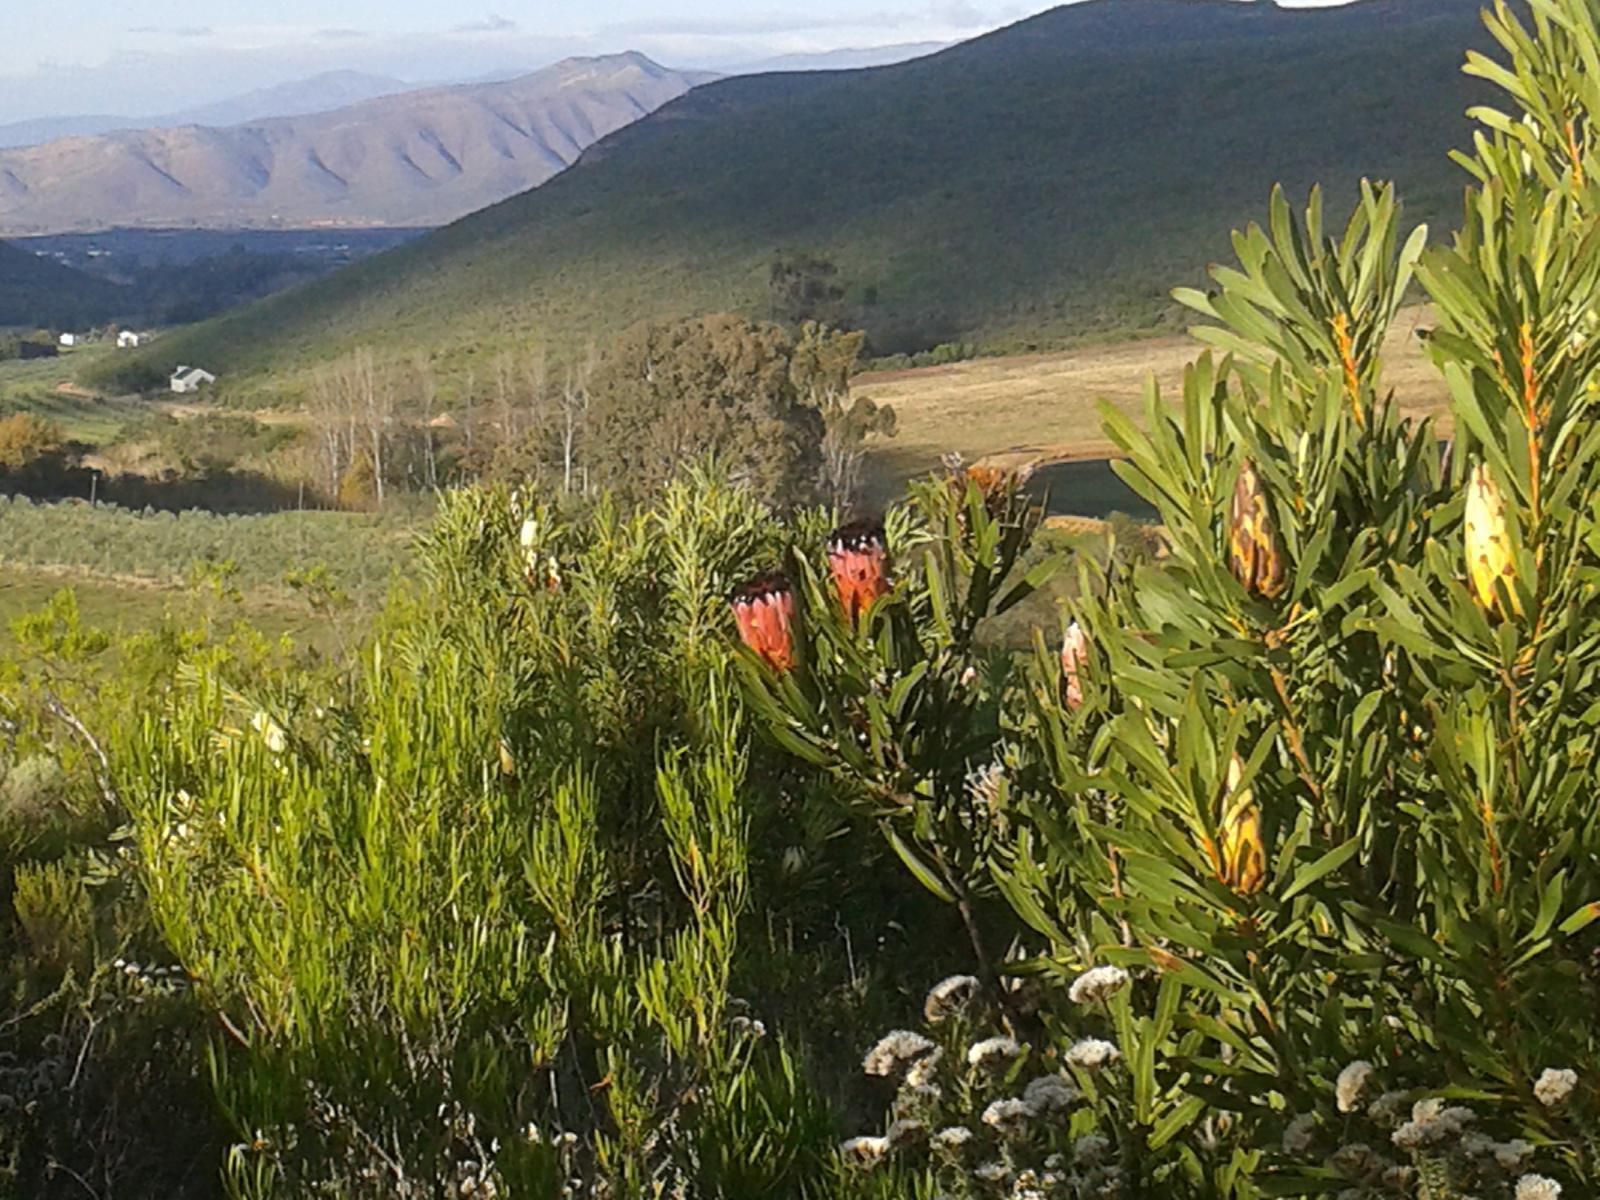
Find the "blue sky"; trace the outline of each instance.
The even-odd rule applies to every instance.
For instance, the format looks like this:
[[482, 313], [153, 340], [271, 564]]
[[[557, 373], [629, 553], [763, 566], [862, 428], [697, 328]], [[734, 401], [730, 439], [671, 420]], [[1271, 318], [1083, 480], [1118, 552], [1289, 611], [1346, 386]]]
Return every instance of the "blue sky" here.
[[770, 0], [611, 0], [492, 0], [486, 9], [428, 0], [35, 0], [0, 0], [9, 11], [0, 43], [0, 122], [67, 113], [156, 114], [332, 69], [351, 68], [420, 81], [462, 78], [515, 67], [532, 70], [569, 54], [641, 50], [670, 65], [718, 67], [777, 55], [970, 37], [1050, 7], [1059, 0]]

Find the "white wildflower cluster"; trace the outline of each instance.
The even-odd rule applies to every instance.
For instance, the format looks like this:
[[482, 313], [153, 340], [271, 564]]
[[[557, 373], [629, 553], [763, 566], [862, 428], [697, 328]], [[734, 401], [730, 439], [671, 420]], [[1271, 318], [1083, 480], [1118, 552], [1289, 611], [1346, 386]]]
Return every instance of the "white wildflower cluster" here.
[[906, 1071], [904, 1087], [912, 1092], [923, 1094], [925, 1098], [937, 1099], [939, 1092], [937, 1084], [933, 1082], [944, 1054], [943, 1048], [935, 1047], [932, 1051], [916, 1059]]
[[1291, 1158], [1302, 1159], [1309, 1153], [1314, 1143], [1318, 1123], [1315, 1114], [1306, 1113], [1296, 1116], [1287, 1126], [1282, 1137], [1282, 1149], [1285, 1155]]
[[1079, 1166], [1092, 1166], [1103, 1161], [1111, 1149], [1111, 1143], [1106, 1137], [1094, 1134], [1079, 1136], [1074, 1142], [1072, 1155], [1074, 1163]]
[[1066, 1111], [1079, 1097], [1079, 1091], [1059, 1075], [1044, 1075], [1031, 1080], [1024, 1089], [1022, 1099], [1042, 1116]]
[[1515, 1200], [1558, 1200], [1562, 1192], [1562, 1187], [1558, 1182], [1545, 1176], [1529, 1173], [1520, 1177], [1515, 1187]]
[[1025, 1100], [1018, 1098], [1003, 1098], [991, 1102], [982, 1114], [982, 1121], [1004, 1136], [1014, 1136], [1022, 1133], [1037, 1115], [1035, 1108]]
[[1069, 997], [1073, 1003], [1080, 1004], [1100, 1003], [1108, 1000], [1128, 985], [1130, 978], [1127, 972], [1119, 967], [1106, 965], [1093, 968], [1078, 976], [1069, 989]]
[[903, 1030], [895, 1030], [886, 1035], [868, 1051], [862, 1062], [862, 1069], [868, 1075], [886, 1077], [897, 1074], [904, 1066], [932, 1052], [937, 1047], [927, 1038], [914, 1032]]
[[1391, 1131], [1400, 1125], [1407, 1117], [1411, 1102], [1411, 1094], [1403, 1091], [1385, 1091], [1367, 1107], [1367, 1114], [1370, 1119], [1384, 1129]]
[[120, 958], [113, 960], [112, 967], [137, 986], [162, 991], [176, 991], [186, 988], [190, 981], [187, 973], [181, 966], [154, 966]]
[[974, 1135], [966, 1126], [954, 1125], [939, 1130], [930, 1138], [930, 1144], [934, 1149], [948, 1153], [961, 1151], [973, 1141]]
[[1565, 1102], [1575, 1090], [1578, 1080], [1577, 1072], [1570, 1069], [1546, 1068], [1534, 1085], [1534, 1093], [1539, 1102], [1547, 1108], [1557, 1107]]
[[732, 1017], [729, 1023], [730, 1030], [737, 1035], [742, 1035], [757, 1041], [766, 1036], [767, 1031], [763, 1021], [740, 1014]]
[[846, 1164], [857, 1168], [870, 1169], [880, 1164], [887, 1155], [891, 1147], [887, 1136], [857, 1136], [842, 1142], [838, 1148], [839, 1155]]
[[1357, 1060], [1350, 1063], [1341, 1070], [1336, 1082], [1336, 1101], [1339, 1112], [1347, 1114], [1355, 1110], [1370, 1078], [1374, 1072], [1373, 1064], [1365, 1060]]
[[1120, 1058], [1120, 1052], [1113, 1042], [1094, 1038], [1084, 1038], [1074, 1043], [1065, 1054], [1066, 1061], [1071, 1065], [1087, 1070], [1097, 1070], [1114, 1063]]
[[959, 974], [949, 976], [933, 986], [926, 995], [924, 1006], [924, 1016], [929, 1023], [937, 1025], [963, 1012], [979, 991], [979, 980], [971, 975]]
[[251, 719], [250, 725], [262, 739], [270, 752], [274, 754], [282, 754], [288, 747], [287, 735], [281, 726], [266, 711], [257, 711]]
[[1514, 1138], [1504, 1142], [1499, 1142], [1483, 1134], [1474, 1132], [1463, 1136], [1460, 1142], [1460, 1149], [1468, 1158], [1492, 1158], [1496, 1166], [1508, 1172], [1519, 1169], [1536, 1150], [1532, 1144], [1520, 1138]]
[[1011, 1178], [1011, 1168], [1001, 1161], [991, 1161], [982, 1164], [973, 1171], [974, 1176], [982, 1182], [993, 1184], [1003, 1183]]
[[905, 1146], [918, 1143], [925, 1139], [927, 1132], [926, 1122], [913, 1118], [900, 1118], [891, 1123], [885, 1134], [890, 1150], [896, 1150]]
[[1429, 1098], [1415, 1102], [1412, 1108], [1411, 1118], [1396, 1129], [1392, 1136], [1393, 1143], [1402, 1150], [1415, 1151], [1436, 1146], [1459, 1139], [1476, 1116], [1471, 1109], [1459, 1106], [1447, 1106], [1441, 1098]]
[[1025, 1052], [1023, 1047], [1013, 1038], [1006, 1036], [994, 1036], [973, 1043], [969, 1048], [966, 1056], [969, 1066], [976, 1068], [993, 1069], [1003, 1068], [1020, 1057]]

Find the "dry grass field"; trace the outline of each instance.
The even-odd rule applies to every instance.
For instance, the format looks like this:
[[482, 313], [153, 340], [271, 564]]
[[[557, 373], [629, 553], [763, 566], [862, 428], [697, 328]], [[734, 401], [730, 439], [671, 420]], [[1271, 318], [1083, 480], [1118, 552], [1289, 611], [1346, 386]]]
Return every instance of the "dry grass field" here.
[[[970, 461], [1002, 453], [1038, 463], [1107, 457], [1115, 450], [1103, 437], [1097, 404], [1104, 399], [1137, 416], [1142, 412], [1145, 383], [1153, 373], [1167, 398], [1178, 396], [1184, 367], [1204, 349], [1194, 338], [1178, 336], [1124, 342], [1054, 354], [976, 360], [947, 366], [859, 376], [854, 392], [896, 408], [899, 434], [873, 451], [869, 465], [874, 494], [891, 494], [906, 479], [937, 467], [942, 454], [957, 450]], [[1386, 381], [1409, 411], [1434, 412], [1444, 408], [1445, 385], [1424, 356], [1416, 330], [1432, 324], [1427, 308], [1419, 306], [1401, 311], [1388, 341]]]

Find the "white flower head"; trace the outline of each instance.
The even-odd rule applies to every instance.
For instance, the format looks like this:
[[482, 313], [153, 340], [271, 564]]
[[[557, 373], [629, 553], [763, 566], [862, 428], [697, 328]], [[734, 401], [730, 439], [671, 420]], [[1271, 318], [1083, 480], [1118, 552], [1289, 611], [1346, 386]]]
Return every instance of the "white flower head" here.
[[1130, 980], [1128, 973], [1120, 967], [1107, 965], [1095, 967], [1078, 976], [1069, 989], [1069, 997], [1074, 1004], [1086, 1004], [1106, 1001], [1127, 986]]
[[1348, 1176], [1362, 1176], [1369, 1175], [1383, 1166], [1383, 1161], [1368, 1144], [1360, 1142], [1345, 1144], [1338, 1148], [1331, 1157], [1332, 1164]]
[[1035, 1078], [1024, 1087], [1022, 1099], [1042, 1114], [1057, 1113], [1066, 1110], [1079, 1098], [1079, 1091], [1059, 1075], [1046, 1075]]
[[282, 754], [287, 747], [287, 737], [283, 729], [270, 715], [263, 711], [257, 711], [251, 721], [252, 728], [261, 736], [269, 751], [275, 754]]
[[1349, 1113], [1355, 1110], [1369, 1080], [1375, 1069], [1371, 1063], [1365, 1060], [1355, 1060], [1342, 1069], [1336, 1081], [1336, 1098], [1338, 1110], [1342, 1113]]
[[967, 1054], [967, 1061], [970, 1066], [990, 1068], [1006, 1066], [1024, 1053], [1024, 1048], [1013, 1039], [1007, 1036], [995, 1036], [976, 1042], [969, 1047]]
[[893, 1122], [885, 1133], [890, 1149], [896, 1149], [903, 1145], [918, 1141], [926, 1134], [926, 1125], [923, 1121], [912, 1118], [901, 1118]]
[[983, 1164], [976, 1168], [974, 1174], [980, 1181], [988, 1183], [1002, 1183], [1011, 1176], [1011, 1168], [999, 1161], [992, 1161]]
[[1427, 1098], [1413, 1104], [1411, 1119], [1400, 1126], [1392, 1135], [1392, 1141], [1397, 1147], [1410, 1151], [1430, 1146], [1462, 1136], [1467, 1125], [1477, 1117], [1471, 1109], [1459, 1106], [1447, 1107], [1441, 1098]]
[[1571, 1069], [1546, 1068], [1534, 1085], [1534, 1093], [1539, 1102], [1546, 1107], [1555, 1107], [1565, 1102], [1575, 1089], [1578, 1079], [1577, 1073]]
[[934, 1086], [933, 1081], [944, 1053], [942, 1047], [935, 1047], [932, 1051], [919, 1057], [912, 1062], [906, 1073], [905, 1082], [911, 1089], [921, 1089]]
[[1022, 1131], [1037, 1114], [1035, 1108], [1025, 1100], [1016, 1098], [1003, 1098], [991, 1102], [982, 1114], [982, 1121], [1003, 1134], [1016, 1133]]
[[1096, 1070], [1116, 1062], [1120, 1057], [1120, 1052], [1114, 1043], [1102, 1039], [1084, 1038], [1073, 1044], [1066, 1053], [1065, 1058], [1069, 1064], [1086, 1070]]
[[1563, 1188], [1557, 1181], [1540, 1175], [1529, 1173], [1520, 1177], [1515, 1187], [1515, 1200], [1558, 1200]]
[[970, 1129], [958, 1125], [944, 1128], [935, 1133], [930, 1140], [931, 1144], [935, 1149], [950, 1152], [958, 1151], [970, 1143], [974, 1136]]
[[1108, 1138], [1095, 1134], [1087, 1134], [1076, 1139], [1073, 1145], [1073, 1159], [1075, 1164], [1082, 1165], [1098, 1163], [1108, 1152], [1111, 1144]]
[[959, 1012], [975, 997], [979, 989], [979, 980], [971, 975], [952, 975], [940, 981], [929, 990], [925, 999], [924, 1014], [929, 1024], [938, 1024]]
[[1498, 1166], [1507, 1171], [1515, 1170], [1534, 1153], [1535, 1147], [1524, 1139], [1512, 1139], [1506, 1142], [1495, 1144], [1492, 1150], [1493, 1155]]
[[1405, 1118], [1409, 1094], [1402, 1091], [1389, 1091], [1383, 1093], [1368, 1106], [1367, 1113], [1372, 1120], [1383, 1127], [1392, 1129]]
[[920, 1034], [904, 1030], [895, 1030], [884, 1036], [863, 1058], [862, 1069], [868, 1075], [886, 1077], [897, 1073], [903, 1065], [920, 1058], [936, 1048], [933, 1042]]
[[1285, 1129], [1282, 1139], [1282, 1148], [1285, 1155], [1298, 1158], [1308, 1153], [1313, 1145], [1317, 1124], [1316, 1114], [1307, 1113], [1296, 1116]]
[[889, 1138], [880, 1136], [860, 1136], [851, 1138], [841, 1143], [838, 1149], [841, 1157], [850, 1165], [867, 1169], [877, 1166], [887, 1154], [890, 1148]]

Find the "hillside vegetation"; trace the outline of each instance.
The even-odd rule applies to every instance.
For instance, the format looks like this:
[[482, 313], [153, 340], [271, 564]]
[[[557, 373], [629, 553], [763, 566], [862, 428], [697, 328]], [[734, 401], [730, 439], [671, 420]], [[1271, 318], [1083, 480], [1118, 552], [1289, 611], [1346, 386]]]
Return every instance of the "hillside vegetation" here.
[[119, 314], [132, 305], [127, 290], [111, 282], [95, 278], [0, 241], [0, 326], [72, 326], [101, 321]]
[[1061, 8], [924, 60], [859, 72], [736, 77], [703, 87], [593, 147], [574, 169], [543, 186], [330, 279], [197, 327], [126, 363], [120, 383], [156, 378], [175, 362], [203, 362], [248, 387], [248, 376], [290, 395], [301, 389], [294, 370], [363, 344], [405, 353], [425, 346], [458, 378], [501, 347], [535, 340], [567, 353], [639, 320], [726, 309], [768, 316], [774, 258], [823, 260], [834, 267], [813, 314], [866, 328], [878, 354], [967, 339], [987, 349], [1021, 349], [1156, 324], [1172, 312], [1167, 291], [1228, 251], [1225, 230], [1260, 214], [1264, 194], [1279, 179], [1294, 193], [1321, 179], [1336, 205], [1347, 204], [1361, 175], [1400, 180], [1410, 219], [1454, 220], [1463, 177], [1444, 152], [1467, 141], [1464, 113], [1479, 86], [1457, 74], [1465, 46], [1484, 44], [1476, 0], [1375, 0], [1335, 10], [1296, 11], [1216, 0], [1104, 0]]

